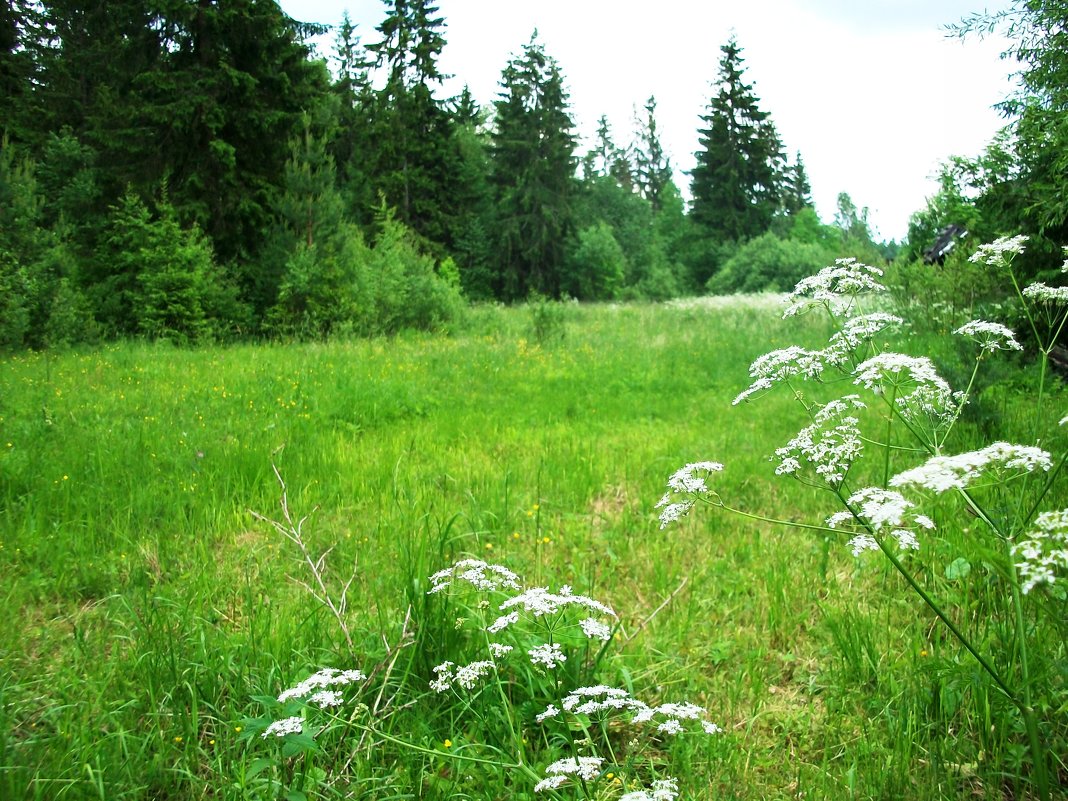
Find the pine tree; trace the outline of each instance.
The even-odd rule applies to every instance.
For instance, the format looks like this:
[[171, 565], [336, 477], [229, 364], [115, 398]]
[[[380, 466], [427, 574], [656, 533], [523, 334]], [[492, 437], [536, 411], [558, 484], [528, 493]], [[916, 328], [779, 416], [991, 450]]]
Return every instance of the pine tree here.
[[767, 230], [780, 204], [783, 156], [781, 143], [769, 115], [760, 109], [751, 84], [745, 82], [741, 50], [733, 36], [721, 49], [723, 54], [719, 67], [718, 91], [709, 102], [708, 113], [701, 118], [706, 127], [700, 130], [700, 151], [696, 153], [697, 165], [692, 173], [693, 219], [715, 241], [740, 241], [760, 234]]
[[535, 33], [520, 55], [511, 60], [502, 73], [501, 93], [497, 102], [493, 143], [492, 181], [497, 205], [498, 263], [498, 296], [508, 300], [525, 298], [531, 291], [558, 297], [561, 287], [561, 273], [573, 229], [572, 202], [576, 191], [573, 123], [570, 116], [561, 73], [556, 61], [546, 54]]

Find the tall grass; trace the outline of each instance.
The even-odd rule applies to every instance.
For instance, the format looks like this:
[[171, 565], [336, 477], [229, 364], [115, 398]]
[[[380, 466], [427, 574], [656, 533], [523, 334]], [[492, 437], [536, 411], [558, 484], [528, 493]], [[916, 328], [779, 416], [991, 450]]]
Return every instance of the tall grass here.
[[[796, 432], [784, 399], [765, 399], [759, 415], [729, 414], [753, 358], [777, 346], [826, 340], [827, 325], [810, 319], [776, 323], [777, 310], [761, 303], [710, 306], [592, 306], [560, 309], [552, 337], [538, 339], [527, 309], [479, 309], [464, 333], [447, 338], [411, 334], [388, 340], [190, 350], [130, 343], [94, 351], [8, 356], [0, 369], [0, 609], [9, 623], [0, 632], [0, 798], [163, 799], [271, 797], [284, 777], [263, 761], [268, 747], [239, 728], [262, 711], [252, 696], [271, 696], [324, 664], [347, 667], [353, 656], [335, 621], [294, 579], [306, 580], [294, 549], [248, 510], [274, 515], [279, 500], [272, 461], [285, 477], [293, 510], [311, 515], [305, 529], [311, 551], [329, 549], [327, 579], [344, 582], [355, 564], [347, 621], [362, 668], [392, 663], [381, 704], [390, 711], [381, 731], [425, 748], [418, 753], [375, 739], [377, 759], [349, 764], [344, 784], [316, 774], [302, 778], [309, 792], [374, 798], [527, 795], [508, 778], [443, 758], [444, 743], [478, 754], [481, 729], [449, 703], [385, 704], [400, 689], [426, 695], [436, 657], [465, 647], [427, 595], [427, 576], [465, 554], [507, 564], [533, 584], [565, 584], [611, 601], [622, 622], [617, 678], [667, 697], [700, 702], [727, 731], [714, 752], [684, 747], [674, 758], [690, 772], [685, 786], [698, 797], [999, 797], [1002, 788], [984, 767], [1016, 740], [980, 724], [999, 702], [979, 675], [970, 678], [926, 611], [901, 594], [885, 565], [855, 561], [839, 541], [716, 517], [690, 520], [669, 536], [659, 533], [654, 506], [668, 472], [707, 453], [731, 454], [732, 469], [719, 488], [752, 513], [813, 521], [830, 511], [816, 491], [775, 486], [766, 456]], [[1011, 428], [1026, 397], [1007, 382], [993, 389], [1001, 421]], [[950, 546], [922, 556], [931, 581], [943, 583]], [[988, 589], [971, 582], [969, 603], [980, 616]]]

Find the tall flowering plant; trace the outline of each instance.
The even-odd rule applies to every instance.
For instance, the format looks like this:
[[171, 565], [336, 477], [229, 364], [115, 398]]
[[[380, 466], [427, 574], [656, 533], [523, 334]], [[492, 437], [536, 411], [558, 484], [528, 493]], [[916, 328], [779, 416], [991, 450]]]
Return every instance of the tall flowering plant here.
[[[1031, 764], [1030, 779], [1035, 796], [1046, 800], [1051, 795], [1050, 756], [1036, 705], [1062, 709], [1065, 698], [1037, 698], [1030, 653], [1042, 631], [1028, 623], [1050, 607], [1035, 596], [1064, 600], [1068, 576], [1068, 510], [1043, 509], [1068, 454], [1052, 455], [1038, 438], [1046, 422], [1047, 362], [1068, 316], [1068, 288], [1033, 284], [1022, 289], [1012, 268], [1013, 259], [1025, 249], [1026, 237], [1013, 237], [982, 246], [971, 260], [1004, 274], [1013, 287], [1033, 335], [1041, 362], [1035, 399], [1032, 443], [995, 442], [973, 451], [953, 452], [953, 435], [976, 386], [976, 378], [984, 361], [1000, 352], [1023, 349], [1014, 332], [996, 321], [972, 320], [953, 332], [974, 344], [975, 359], [968, 384], [960, 391], [950, 386], [929, 357], [886, 350], [882, 342], [907, 322], [887, 311], [870, 311], [872, 297], [886, 291], [879, 269], [845, 258], [800, 282], [789, 297], [784, 318], [811, 313], [827, 314], [835, 331], [821, 350], [793, 346], [769, 352], [751, 363], [750, 384], [733, 403], [753, 403], [768, 392], [785, 391], [794, 397], [807, 423], [771, 456], [777, 474], [824, 490], [838, 508], [820, 523], [803, 524], [775, 520], [734, 507], [715, 489], [714, 476], [730, 467], [705, 460], [686, 465], [669, 478], [665, 495], [659, 501], [661, 528], [670, 527], [701, 503], [750, 517], [842, 536], [856, 558], [873, 551], [885, 558], [1014, 706], [1023, 722]], [[984, 552], [995, 554], [1014, 642], [1002, 645], [977, 642], [918, 578], [909, 556], [939, 534], [935, 512], [953, 494], [981, 524]], [[842, 385], [837, 397], [817, 401]]]

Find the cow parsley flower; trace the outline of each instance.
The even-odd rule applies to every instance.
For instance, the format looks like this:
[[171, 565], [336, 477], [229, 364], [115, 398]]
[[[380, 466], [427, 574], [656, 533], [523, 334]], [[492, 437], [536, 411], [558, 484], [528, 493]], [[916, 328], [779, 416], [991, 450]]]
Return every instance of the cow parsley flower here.
[[1024, 288], [1022, 291], [1023, 296], [1037, 302], [1056, 303], [1064, 303], [1068, 302], [1068, 287], [1052, 287], [1040, 282], [1036, 282]]
[[823, 351], [811, 351], [796, 345], [766, 353], [759, 357], [750, 365], [749, 374], [754, 380], [749, 388], [738, 395], [731, 404], [737, 405], [758, 393], [768, 390], [777, 382], [788, 381], [794, 377], [818, 379], [825, 368]]
[[293, 687], [282, 692], [278, 697], [278, 702], [283, 703], [294, 698], [305, 698], [318, 690], [367, 680], [366, 676], [359, 670], [352, 669], [343, 671], [332, 668], [324, 668]]
[[905, 418], [911, 420], [924, 416], [940, 419], [948, 419], [957, 412], [956, 404], [963, 403], [963, 396], [953, 392], [947, 382], [939, 376], [931, 360], [926, 357], [913, 357], [893, 352], [884, 352], [863, 362], [856, 368], [854, 383], [859, 384], [878, 394], [885, 393], [888, 387], [894, 389], [899, 412]]
[[[851, 510], [840, 511], [827, 518], [826, 523], [832, 529], [845, 524], [865, 524], [876, 532], [884, 531], [897, 541], [900, 550], [915, 550], [920, 547], [912, 527], [934, 530], [935, 526], [929, 517], [907, 512], [916, 506], [897, 492], [876, 487], [868, 487], [853, 493], [847, 500], [848, 505], [858, 510], [856, 517]], [[860, 532], [848, 542], [855, 557], [867, 550], [879, 550], [879, 545], [870, 532]]]
[[446, 691], [455, 684], [466, 690], [472, 690], [481, 678], [495, 669], [495, 662], [483, 660], [457, 667], [454, 663], [447, 661], [437, 666], [433, 669], [436, 676], [430, 683], [430, 687], [437, 692], [441, 693]]
[[599, 776], [604, 759], [599, 757], [580, 756], [562, 759], [549, 765], [545, 770], [547, 778], [537, 783], [534, 788], [534, 792], [539, 792], [549, 789], [557, 789], [568, 781], [570, 777], [576, 776], [585, 781], [591, 781]]
[[489, 642], [489, 649], [492, 656], [496, 658], [500, 658], [505, 656], [513, 650], [513, 646], [496, 642]]
[[1029, 237], [1025, 235], [1018, 235], [1013, 237], [1001, 237], [991, 243], [980, 245], [977, 251], [969, 258], [969, 262], [985, 264], [989, 266], [997, 266], [1008, 263], [1013, 256], [1023, 253]]
[[611, 627], [593, 618], [587, 618], [580, 621], [579, 625], [588, 639], [598, 639], [604, 641], [610, 640], [612, 635]]
[[446, 589], [455, 581], [463, 581], [482, 591], [491, 591], [503, 588], [518, 590], [520, 586], [518, 582], [519, 578], [514, 572], [502, 566], [475, 559], [461, 559], [450, 567], [442, 570], [429, 577], [432, 586], [428, 594], [438, 593]]
[[283, 737], [289, 734], [300, 734], [303, 730], [303, 720], [298, 716], [294, 716], [275, 721], [268, 725], [261, 735], [265, 739], [270, 736]]
[[[689, 512], [695, 502], [692, 496], [699, 493], [704, 494], [712, 493], [705, 480], [711, 473], [723, 471], [723, 464], [716, 462], [705, 461], [689, 464], [678, 470], [668, 479], [668, 491], [654, 507], [660, 510], [661, 531], [671, 523], [676, 521]], [[704, 471], [704, 476], [695, 475], [695, 471]], [[680, 501], [679, 496], [684, 496]]]
[[1034, 521], [1034, 530], [1028, 534], [1028, 538], [1013, 545], [1013, 554], [1016, 558], [1016, 566], [1022, 580], [1022, 591], [1026, 594], [1040, 584], [1053, 585], [1058, 577], [1068, 574], [1068, 509], [1040, 514]]
[[992, 471], [1000, 480], [1007, 480], [1023, 473], [1029, 473], [1039, 469], [1047, 471], [1053, 466], [1049, 453], [1036, 447], [1016, 445], [1004, 442], [997, 442], [981, 449], [952, 456], [934, 456], [922, 465], [898, 474], [889, 480], [890, 485], [895, 487], [918, 486], [939, 493], [952, 489], [964, 489], [983, 473]]
[[322, 690], [308, 697], [308, 703], [313, 704], [323, 709], [341, 706], [343, 702], [343, 697], [340, 692], [331, 690]]
[[550, 592], [547, 587], [538, 587], [529, 589], [504, 601], [498, 608], [502, 611], [520, 607], [497, 618], [486, 630], [490, 633], [496, 633], [520, 620], [520, 609], [535, 618], [556, 614], [566, 609], [576, 609], [590, 611], [616, 619], [616, 613], [609, 607], [601, 602], [587, 596], [575, 594], [570, 586], [564, 584], [557, 593]]
[[632, 710], [643, 710], [647, 708], [646, 704], [634, 698], [624, 689], [603, 685], [598, 685], [573, 689], [561, 702], [562, 710], [575, 714], [581, 714], [590, 715], [605, 711]]
[[857, 395], [850, 395], [826, 404], [816, 412], [813, 424], [803, 429], [784, 446], [776, 450], [775, 455], [781, 461], [775, 472], [780, 475], [792, 474], [797, 475], [802, 471], [803, 463], [807, 463], [821, 479], [834, 486], [841, 484], [854, 461], [859, 457], [863, 449], [859, 428], [859, 420], [848, 412], [866, 406]]
[[991, 351], [1008, 349], [1013, 350], [1022, 350], [1022, 346], [1015, 338], [1013, 331], [1002, 324], [980, 320], [973, 320], [954, 331], [955, 334], [969, 337], [978, 343], [983, 351]]
[[655, 780], [649, 788], [627, 792], [620, 797], [618, 801], [676, 801], [679, 795], [677, 779], [668, 777], [663, 779]]
[[631, 723], [651, 723], [655, 724], [659, 732], [667, 734], [677, 734], [687, 730], [687, 726], [683, 721], [693, 721], [698, 723], [703, 731], [710, 734], [720, 733], [721, 729], [717, 726], [704, 718], [706, 711], [704, 707], [692, 703], [684, 702], [682, 703], [667, 703], [656, 706], [643, 705], [631, 719]]
[[783, 314], [783, 319], [801, 314], [816, 306], [824, 306], [837, 316], [848, 311], [857, 296], [864, 293], [885, 291], [886, 287], [874, 279], [883, 275], [881, 270], [862, 263], [853, 258], [837, 259], [834, 265], [823, 268], [816, 274], [800, 280], [787, 300], [791, 304]]
[[536, 646], [528, 651], [531, 663], [535, 665], [542, 665], [548, 669], [554, 669], [565, 662], [567, 658], [563, 653], [561, 647], [558, 643], [551, 643]]
[[845, 364], [851, 354], [859, 347], [890, 327], [903, 324], [904, 320], [899, 316], [882, 312], [876, 312], [855, 317], [844, 322], [841, 329], [831, 337], [828, 347], [822, 351], [823, 358], [828, 364], [839, 366]]

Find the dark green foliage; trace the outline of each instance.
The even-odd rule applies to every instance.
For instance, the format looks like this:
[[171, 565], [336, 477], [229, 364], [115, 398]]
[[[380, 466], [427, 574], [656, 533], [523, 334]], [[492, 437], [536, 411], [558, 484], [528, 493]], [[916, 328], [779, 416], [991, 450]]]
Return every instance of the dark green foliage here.
[[808, 243], [791, 239], [784, 239], [770, 231], [745, 243], [726, 261], [718, 272], [708, 281], [707, 288], [711, 293], [726, 294], [738, 292], [789, 291], [801, 279], [817, 272], [835, 259], [839, 255], [837, 251], [816, 243]]
[[740, 241], [760, 234], [767, 230], [780, 205], [783, 164], [782, 146], [769, 115], [760, 109], [751, 84], [745, 82], [741, 49], [733, 37], [721, 49], [723, 56], [719, 64], [718, 91], [710, 100], [707, 113], [701, 118], [705, 125], [700, 132], [700, 149], [696, 154], [697, 164], [692, 173], [693, 219], [708, 236], [717, 241]]
[[637, 141], [633, 150], [633, 166], [634, 182], [639, 192], [652, 206], [654, 211], [659, 212], [663, 207], [665, 191], [672, 182], [672, 171], [670, 163], [663, 150], [655, 117], [656, 103], [655, 97], [650, 96], [644, 107], [646, 114], [645, 118], [638, 121]]
[[813, 204], [811, 193], [811, 187], [800, 152], [796, 152], [795, 163], [786, 167], [783, 177], [782, 192], [782, 208], [785, 213], [793, 215], [806, 208], [812, 208]]
[[525, 297], [532, 291], [555, 297], [561, 292], [563, 263], [574, 228], [572, 205], [576, 190], [574, 155], [575, 140], [561, 73], [556, 61], [547, 55], [535, 36], [503, 71], [501, 98], [496, 102], [492, 181], [497, 211], [497, 295], [509, 301]]
[[614, 237], [612, 227], [602, 221], [579, 232], [575, 249], [570, 257], [564, 289], [566, 293], [580, 300], [610, 300], [617, 296], [622, 286], [627, 269], [627, 260], [623, 249]]
[[101, 323], [109, 334], [138, 334], [154, 338], [161, 337], [184, 343], [203, 340], [232, 326], [241, 327], [244, 313], [225, 277], [215, 263], [210, 243], [197, 228], [182, 228], [172, 207], [166, 202], [161, 203], [155, 216], [135, 193], [127, 192], [113, 211], [87, 288]]

